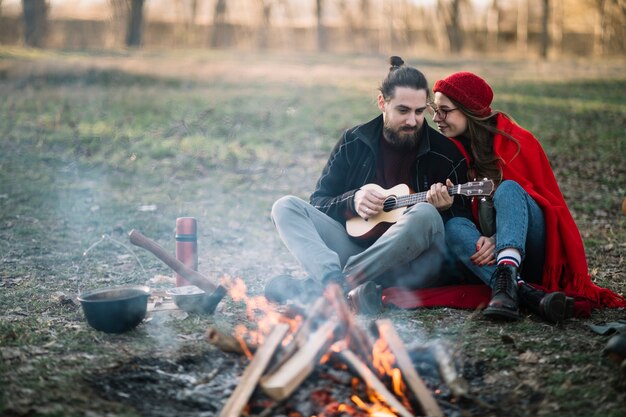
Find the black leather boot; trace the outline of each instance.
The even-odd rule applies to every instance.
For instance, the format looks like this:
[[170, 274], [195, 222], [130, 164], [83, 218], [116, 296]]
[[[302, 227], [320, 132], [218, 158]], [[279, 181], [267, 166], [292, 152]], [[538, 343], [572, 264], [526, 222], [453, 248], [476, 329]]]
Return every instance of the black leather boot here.
[[532, 286], [526, 283], [522, 283], [518, 288], [519, 297], [521, 304], [529, 309], [534, 313], [546, 320], [553, 323], [558, 323], [563, 321], [568, 318], [567, 303], [565, 294], [561, 292], [555, 292], [547, 293]]
[[492, 293], [492, 297], [487, 308], [482, 312], [485, 316], [496, 319], [513, 320], [517, 320], [520, 318], [518, 304], [517, 268], [511, 265], [505, 264], [498, 265], [491, 278]]

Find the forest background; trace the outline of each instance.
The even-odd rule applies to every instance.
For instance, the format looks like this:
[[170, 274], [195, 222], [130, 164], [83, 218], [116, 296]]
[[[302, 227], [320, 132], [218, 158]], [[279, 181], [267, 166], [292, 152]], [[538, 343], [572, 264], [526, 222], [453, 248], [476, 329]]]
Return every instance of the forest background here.
[[372, 53], [437, 54], [471, 54], [517, 56], [538, 56], [545, 59], [567, 56], [588, 57], [623, 56], [626, 52], [626, 2], [622, 0], [75, 0], [0, 0], [0, 44], [75, 49], [108, 49], [123, 46], [260, 49]]

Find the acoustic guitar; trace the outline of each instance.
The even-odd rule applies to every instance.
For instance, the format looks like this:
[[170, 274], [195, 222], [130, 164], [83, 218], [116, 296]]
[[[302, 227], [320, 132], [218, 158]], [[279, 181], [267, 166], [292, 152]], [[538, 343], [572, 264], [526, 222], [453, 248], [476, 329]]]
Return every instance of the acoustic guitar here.
[[[347, 220], [346, 225], [347, 232], [350, 236], [361, 239], [369, 239], [378, 237], [384, 233], [392, 224], [396, 223], [405, 210], [405, 208], [421, 202], [427, 202], [426, 198], [427, 192], [412, 193], [409, 187], [405, 184], [401, 184], [389, 189], [385, 189], [376, 184], [366, 184], [361, 189], [372, 189], [377, 191], [386, 197], [383, 206], [383, 210], [376, 215], [367, 219], [357, 216]], [[494, 184], [492, 180], [484, 179], [484, 180], [465, 183], [449, 187], [447, 191], [449, 195], [482, 196], [488, 196], [492, 194], [494, 188]]]

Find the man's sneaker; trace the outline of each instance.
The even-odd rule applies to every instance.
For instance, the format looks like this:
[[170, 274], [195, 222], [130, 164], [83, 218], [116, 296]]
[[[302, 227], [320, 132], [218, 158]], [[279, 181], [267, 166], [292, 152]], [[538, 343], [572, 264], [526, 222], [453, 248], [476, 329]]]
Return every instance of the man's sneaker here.
[[368, 281], [350, 290], [347, 295], [347, 300], [350, 307], [355, 313], [360, 314], [372, 315], [380, 313], [382, 309], [382, 287], [372, 281]]
[[278, 275], [270, 279], [265, 285], [264, 294], [269, 301], [283, 304], [289, 300], [298, 301], [305, 303], [313, 300], [322, 294], [322, 289], [321, 285], [311, 278], [301, 279], [294, 278], [290, 275]]
[[513, 320], [518, 320], [520, 317], [518, 303], [517, 272], [517, 268], [511, 265], [505, 264], [499, 264], [491, 277], [492, 287], [492, 297], [487, 308], [482, 312], [485, 316], [496, 319]]

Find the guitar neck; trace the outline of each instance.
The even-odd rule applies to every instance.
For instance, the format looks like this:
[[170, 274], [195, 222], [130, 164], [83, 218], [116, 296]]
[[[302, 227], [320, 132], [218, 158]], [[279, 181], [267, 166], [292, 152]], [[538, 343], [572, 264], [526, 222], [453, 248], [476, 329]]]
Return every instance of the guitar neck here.
[[[427, 192], [421, 192], [413, 194], [405, 195], [397, 197], [397, 199], [393, 209], [404, 207], [408, 207], [421, 202], [426, 202]], [[456, 185], [447, 189], [448, 194], [451, 195], [459, 194], [461, 185]]]

